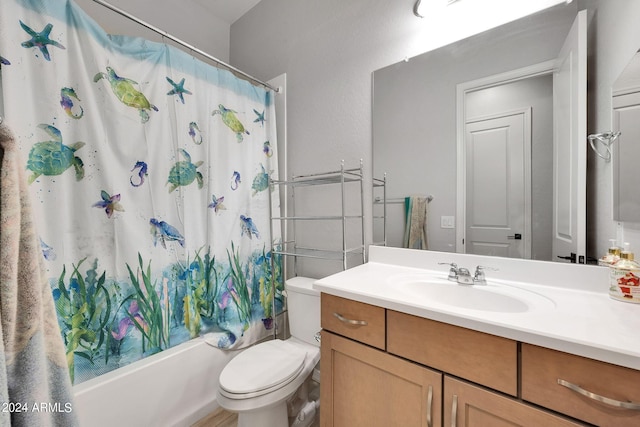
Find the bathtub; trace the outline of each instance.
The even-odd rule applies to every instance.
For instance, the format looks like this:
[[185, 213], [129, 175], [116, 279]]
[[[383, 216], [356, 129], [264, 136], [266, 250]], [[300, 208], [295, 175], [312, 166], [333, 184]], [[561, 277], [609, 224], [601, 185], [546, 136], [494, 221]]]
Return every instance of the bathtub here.
[[206, 343], [204, 338], [197, 338], [116, 370], [74, 386], [74, 410], [77, 414], [82, 427], [87, 426], [95, 427], [130, 426], [142, 427], [147, 426], [190, 426], [219, 407], [216, 400], [216, 392], [218, 385], [218, 377], [224, 367], [239, 351], [224, 351], [213, 347]]

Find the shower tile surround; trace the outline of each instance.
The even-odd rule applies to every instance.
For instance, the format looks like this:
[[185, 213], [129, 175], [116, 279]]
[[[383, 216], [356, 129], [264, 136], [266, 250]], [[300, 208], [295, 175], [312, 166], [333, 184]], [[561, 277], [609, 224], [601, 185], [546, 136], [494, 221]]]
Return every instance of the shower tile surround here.
[[[422, 251], [372, 246], [368, 263], [316, 281], [313, 287], [325, 293], [510, 339], [634, 369], [640, 370], [640, 341], [632, 339], [640, 328], [639, 305], [612, 300], [608, 295], [608, 269], [603, 267], [531, 261], [429, 251]], [[555, 306], [521, 313], [512, 313], [472, 310], [417, 301], [393, 290], [393, 276], [405, 274], [430, 274], [446, 279], [449, 266], [437, 264], [452, 262], [471, 270], [480, 265], [496, 269], [486, 271], [487, 280], [510, 284], [535, 292], [551, 299]]]

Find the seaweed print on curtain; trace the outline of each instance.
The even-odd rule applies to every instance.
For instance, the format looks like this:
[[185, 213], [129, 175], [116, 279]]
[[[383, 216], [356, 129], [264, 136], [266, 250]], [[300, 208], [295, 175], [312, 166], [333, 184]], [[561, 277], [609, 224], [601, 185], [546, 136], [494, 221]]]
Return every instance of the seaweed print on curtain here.
[[270, 196], [277, 200], [277, 193], [268, 189], [268, 174], [276, 178], [274, 94], [202, 62], [173, 47], [136, 38], [109, 36], [72, 1], [3, 0], [1, 6], [0, 50], [6, 119], [17, 135], [35, 207], [43, 255], [46, 260], [72, 378], [76, 384], [204, 334], [221, 348], [240, 348], [272, 333], [274, 308], [281, 309], [281, 286], [272, 294], [272, 267], [280, 284], [280, 258], [272, 262], [269, 216]]

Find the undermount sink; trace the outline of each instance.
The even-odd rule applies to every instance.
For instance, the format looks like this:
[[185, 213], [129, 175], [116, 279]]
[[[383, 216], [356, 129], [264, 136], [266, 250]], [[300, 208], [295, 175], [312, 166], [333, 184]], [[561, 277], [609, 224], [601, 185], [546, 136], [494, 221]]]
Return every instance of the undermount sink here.
[[461, 285], [443, 278], [426, 275], [402, 275], [389, 279], [390, 283], [396, 291], [411, 297], [414, 302], [419, 303], [423, 302], [428, 305], [442, 305], [469, 310], [511, 313], [522, 313], [547, 308], [555, 308], [555, 303], [547, 297], [535, 292], [515, 286], [488, 281], [487, 285]]

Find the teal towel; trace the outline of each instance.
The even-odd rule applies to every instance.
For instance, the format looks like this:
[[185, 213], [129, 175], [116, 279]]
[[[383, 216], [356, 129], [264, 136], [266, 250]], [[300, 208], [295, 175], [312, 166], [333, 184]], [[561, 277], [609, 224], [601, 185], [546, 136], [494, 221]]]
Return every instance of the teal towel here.
[[419, 197], [414, 196], [405, 198], [405, 223], [404, 248], [428, 250], [427, 233], [427, 205], [428, 201], [426, 197]]

